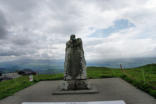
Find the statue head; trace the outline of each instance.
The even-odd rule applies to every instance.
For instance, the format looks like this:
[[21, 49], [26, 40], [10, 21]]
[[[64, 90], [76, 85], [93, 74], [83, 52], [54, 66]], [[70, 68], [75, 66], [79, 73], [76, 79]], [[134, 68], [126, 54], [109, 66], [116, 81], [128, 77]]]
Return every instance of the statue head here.
[[75, 40], [75, 35], [73, 33], [70, 37], [70, 40]]

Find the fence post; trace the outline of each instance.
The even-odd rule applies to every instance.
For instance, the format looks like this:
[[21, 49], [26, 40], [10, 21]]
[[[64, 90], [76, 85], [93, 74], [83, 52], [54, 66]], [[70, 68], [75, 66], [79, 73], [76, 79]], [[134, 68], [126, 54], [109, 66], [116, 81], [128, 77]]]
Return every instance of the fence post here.
[[142, 70], [142, 74], [144, 83], [146, 82], [145, 78], [145, 74], [143, 69], [140, 70]]
[[120, 64], [120, 68], [125, 75], [125, 73], [123, 69], [122, 64]]

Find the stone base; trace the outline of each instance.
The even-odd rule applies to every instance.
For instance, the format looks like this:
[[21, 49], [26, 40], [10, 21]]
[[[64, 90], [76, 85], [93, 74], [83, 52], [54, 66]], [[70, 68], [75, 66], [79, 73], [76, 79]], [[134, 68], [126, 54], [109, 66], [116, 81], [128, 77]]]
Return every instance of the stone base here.
[[72, 80], [68, 81], [64, 81], [53, 94], [55, 95], [70, 94], [85, 94], [98, 93], [98, 90], [94, 87], [89, 84], [88, 84], [87, 80]]
[[65, 91], [74, 90], [86, 90], [90, 89], [90, 87], [87, 81], [88, 80], [66, 80], [68, 81], [64, 81], [60, 87], [60, 89]]
[[58, 89], [54, 92], [51, 94], [55, 95], [59, 95], [72, 94], [93, 94], [98, 93], [98, 90], [94, 87], [91, 88], [87, 90], [66, 90]]

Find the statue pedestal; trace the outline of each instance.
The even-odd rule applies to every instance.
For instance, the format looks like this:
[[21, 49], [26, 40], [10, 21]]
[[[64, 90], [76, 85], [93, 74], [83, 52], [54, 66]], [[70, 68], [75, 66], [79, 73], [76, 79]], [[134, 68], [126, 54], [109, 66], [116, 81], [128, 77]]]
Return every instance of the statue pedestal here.
[[66, 91], [73, 90], [86, 90], [90, 89], [90, 85], [89, 87], [87, 80], [81, 80], [75, 79], [77, 80], [70, 80], [64, 81], [61, 87], [61, 89]]
[[56, 95], [71, 94], [91, 94], [98, 93], [98, 91], [95, 87], [90, 85], [91, 84], [88, 84], [87, 80], [73, 80], [69, 81], [65, 81], [60, 85], [56, 91], [51, 94]]

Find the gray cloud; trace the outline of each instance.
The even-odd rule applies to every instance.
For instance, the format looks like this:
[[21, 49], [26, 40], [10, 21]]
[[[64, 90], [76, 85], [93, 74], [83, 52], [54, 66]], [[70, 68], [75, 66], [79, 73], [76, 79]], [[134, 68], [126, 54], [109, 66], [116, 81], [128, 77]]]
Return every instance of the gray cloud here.
[[1, 56], [20, 56], [21, 54], [22, 53], [18, 53], [17, 51], [4, 51], [2, 52], [1, 50], [0, 55]]
[[7, 23], [4, 16], [2, 12], [0, 10], [0, 39], [4, 38], [5, 36], [6, 38], [7, 32], [6, 27], [7, 29], [6, 25], [7, 27]]
[[32, 41], [31, 40], [24, 37], [19, 37], [15, 38], [11, 41], [16, 45], [18, 45], [23, 46], [31, 44]]
[[21, 12], [25, 13], [27, 11], [32, 11], [32, 10], [35, 6], [37, 4], [37, 0], [27, 0], [25, 1], [21, 0], [23, 1], [19, 0], [5, 0], [1, 1], [1, 4], [6, 6], [4, 7], [6, 7], [11, 10], [14, 10], [16, 12]]
[[[155, 32], [155, 19], [156, 15], [154, 7], [152, 9], [148, 9], [152, 6], [147, 5], [146, 2], [133, 0], [129, 1], [121, 0], [117, 1], [113, 0], [81, 0], [75, 1], [71, 0], [67, 1], [63, 0], [45, 0], [41, 1], [35, 0], [1, 0], [0, 3], [0, 56], [31, 57], [47, 57], [63, 59], [64, 57], [65, 42], [69, 39], [69, 34], [75, 33], [79, 37], [83, 38], [84, 48], [86, 56], [86, 59], [90, 60], [93, 59], [105, 59], [123, 57], [121, 58], [130, 57], [135, 57], [139, 55], [142, 57], [145, 56], [155, 56], [154, 51], [156, 46], [154, 41], [156, 41], [152, 37]], [[107, 37], [97, 38], [99, 37], [89, 37], [90, 34], [95, 32], [99, 29], [105, 29], [114, 25], [114, 21], [122, 18], [129, 20], [133, 22], [137, 26], [130, 29], [128, 28], [111, 34]], [[139, 39], [138, 37], [149, 30], [151, 35], [146, 35], [146, 39]], [[137, 51], [137, 47], [145, 47]], [[126, 51], [128, 47], [129, 51]]]

